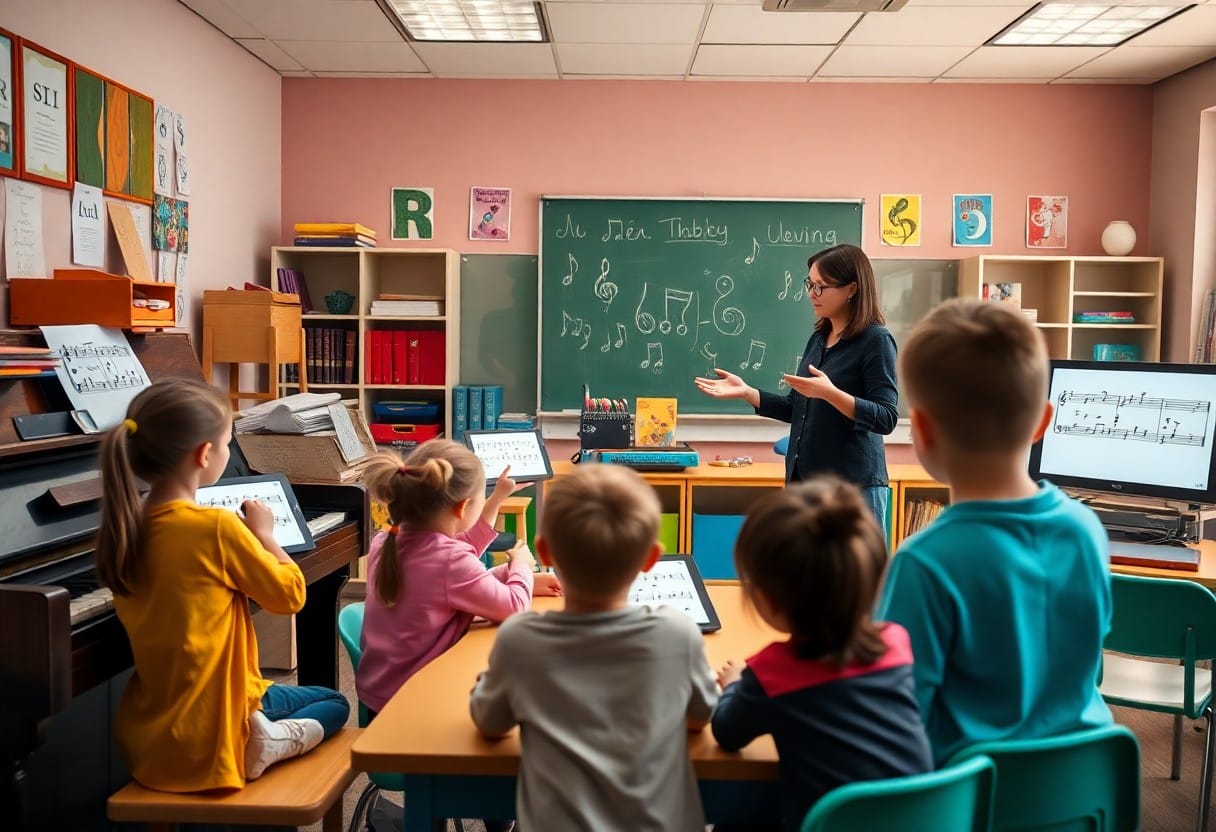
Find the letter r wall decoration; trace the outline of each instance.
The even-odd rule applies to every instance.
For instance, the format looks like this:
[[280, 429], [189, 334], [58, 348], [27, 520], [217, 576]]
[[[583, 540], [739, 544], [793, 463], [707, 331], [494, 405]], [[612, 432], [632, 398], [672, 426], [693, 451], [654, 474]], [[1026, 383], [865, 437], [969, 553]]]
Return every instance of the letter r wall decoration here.
[[433, 239], [434, 206], [434, 188], [392, 188], [391, 209], [391, 237], [395, 240], [426, 240]]

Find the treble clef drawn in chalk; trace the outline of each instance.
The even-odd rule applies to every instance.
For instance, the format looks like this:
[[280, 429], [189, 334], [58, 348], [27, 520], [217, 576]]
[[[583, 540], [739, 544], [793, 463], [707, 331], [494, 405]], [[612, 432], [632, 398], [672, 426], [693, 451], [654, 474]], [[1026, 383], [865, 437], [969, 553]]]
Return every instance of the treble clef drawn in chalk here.
[[718, 293], [718, 297], [713, 306], [713, 319], [715, 328], [721, 333], [728, 336], [734, 336], [742, 332], [746, 325], [746, 315], [736, 306], [727, 306], [719, 312], [719, 307], [729, 294], [733, 293], [734, 285], [733, 278], [727, 275], [720, 275], [715, 282], [715, 289]]
[[601, 271], [594, 284], [594, 292], [596, 297], [604, 302], [604, 311], [607, 312], [618, 293], [618, 288], [617, 283], [607, 280], [608, 275], [610, 272], [610, 264], [608, 258], [603, 258], [601, 264]]

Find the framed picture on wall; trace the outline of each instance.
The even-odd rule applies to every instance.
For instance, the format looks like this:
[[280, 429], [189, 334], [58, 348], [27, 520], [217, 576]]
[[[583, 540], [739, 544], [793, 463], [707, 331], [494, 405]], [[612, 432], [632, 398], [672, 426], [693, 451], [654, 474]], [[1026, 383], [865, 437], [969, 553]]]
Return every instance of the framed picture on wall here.
[[70, 133], [73, 120], [71, 88], [71, 62], [65, 58], [28, 41], [19, 40], [20, 63], [19, 76], [21, 96], [20, 141], [18, 145], [19, 172], [23, 179], [70, 190], [74, 183], [73, 159], [70, 150]]
[[75, 175], [76, 181], [99, 188], [105, 188], [105, 79], [80, 66], [75, 66], [74, 71], [75, 124], [74, 129]]
[[14, 35], [0, 28], [0, 176], [14, 176], [18, 175], [17, 162], [18, 157], [17, 150], [20, 130], [18, 117], [20, 112], [16, 95], [18, 72], [17, 54], [18, 40]]
[[78, 65], [74, 70], [74, 105], [75, 109], [74, 150], [77, 181], [104, 189], [105, 195], [151, 204], [153, 196], [154, 118], [152, 99], [117, 82]]

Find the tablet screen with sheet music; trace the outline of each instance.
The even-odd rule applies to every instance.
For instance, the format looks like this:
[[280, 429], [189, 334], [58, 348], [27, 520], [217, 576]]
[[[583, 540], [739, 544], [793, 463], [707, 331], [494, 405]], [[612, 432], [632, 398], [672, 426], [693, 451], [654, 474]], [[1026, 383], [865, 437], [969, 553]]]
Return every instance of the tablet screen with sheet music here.
[[648, 572], [640, 573], [629, 589], [628, 602], [635, 605], [667, 605], [679, 608], [693, 620], [703, 632], [715, 632], [721, 628], [718, 616], [709, 598], [703, 581], [692, 555], [663, 555]]
[[285, 476], [280, 475], [262, 475], [222, 479], [213, 485], [200, 487], [196, 492], [195, 500], [198, 505], [221, 508], [240, 514], [241, 505], [247, 500], [257, 500], [268, 506], [274, 514], [274, 539], [289, 555], [312, 550], [316, 546], [295, 494]]
[[509, 476], [517, 482], [530, 482], [552, 478], [553, 474], [549, 457], [539, 430], [466, 430], [463, 435], [464, 441], [482, 463], [488, 484], [492, 484], [509, 464], [510, 468]]

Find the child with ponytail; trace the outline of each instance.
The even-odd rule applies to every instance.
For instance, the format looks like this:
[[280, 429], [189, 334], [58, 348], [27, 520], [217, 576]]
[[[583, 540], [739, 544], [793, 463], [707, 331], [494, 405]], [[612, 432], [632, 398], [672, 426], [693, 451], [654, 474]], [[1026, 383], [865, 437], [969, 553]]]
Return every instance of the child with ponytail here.
[[[127, 418], [103, 437], [100, 453], [103, 483], [102, 518], [96, 553], [99, 578], [113, 593], [116, 614], [127, 633], [134, 660], [134, 672], [118, 705], [114, 734], [136, 780], [147, 787], [176, 792], [239, 788], [279, 760], [305, 753], [345, 724], [350, 705], [340, 693], [329, 689], [272, 685], [259, 674], [257, 646], [248, 601], [279, 615], [299, 612], [305, 601], [305, 581], [299, 568], [273, 539], [274, 516], [267, 506], [250, 500], [243, 505], [243, 514], [194, 504], [196, 489], [215, 483], [227, 466], [233, 419], [227, 400], [215, 387], [187, 379], [164, 379], [144, 389], [129, 403]], [[139, 481], [149, 488], [141, 499]]]
[[404, 460], [392, 453], [380, 453], [367, 464], [365, 478], [372, 497], [386, 505], [393, 528], [374, 539], [369, 556], [368, 589], [362, 635], [363, 653], [356, 676], [357, 696], [374, 713], [379, 712], [405, 681], [463, 637], [476, 615], [497, 622], [530, 606], [532, 594], [560, 595], [560, 584], [552, 573], [534, 574], [535, 560], [524, 540], [507, 552], [508, 563], [488, 570], [479, 558], [497, 534], [493, 526], [503, 501], [520, 487], [509, 476], [509, 466], [497, 479], [492, 493], [486, 498], [486, 475], [478, 458], [464, 446], [448, 439], [432, 439], [420, 445]]
[[829, 790], [851, 782], [925, 773], [933, 769], [928, 742], [917, 710], [909, 635], [900, 625], [872, 621], [871, 614], [888, 559], [884, 536], [858, 489], [832, 476], [822, 475], [764, 496], [753, 505], [736, 541], [735, 562], [746, 600], [769, 626], [790, 638], [772, 643], [745, 662], [728, 661], [717, 677], [723, 691], [712, 719], [712, 732], [723, 749], [738, 750], [760, 735], [771, 734], [778, 751], [783, 830], [798, 830], [810, 807]]

